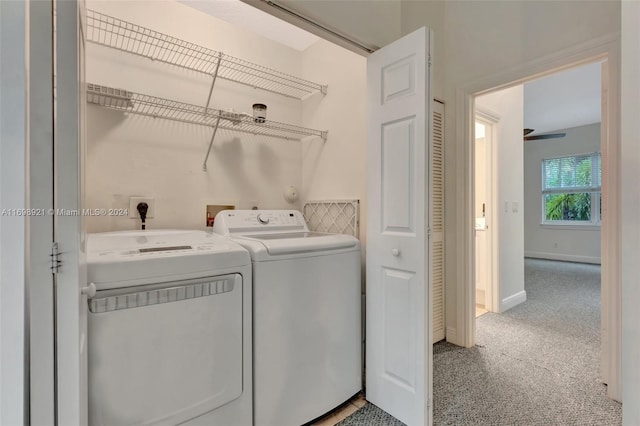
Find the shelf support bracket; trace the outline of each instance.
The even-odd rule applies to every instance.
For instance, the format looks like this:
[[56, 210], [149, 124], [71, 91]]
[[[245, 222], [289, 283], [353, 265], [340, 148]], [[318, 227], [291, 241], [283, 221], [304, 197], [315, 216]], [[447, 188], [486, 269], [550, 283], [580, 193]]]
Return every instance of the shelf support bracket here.
[[205, 108], [208, 108], [210, 104], [211, 99], [213, 90], [218, 74], [219, 68], [222, 58], [223, 54], [220, 52], [218, 56], [218, 58], [214, 72], [212, 76], [213, 78], [211, 86], [209, 92]]
[[221, 117], [222, 116], [218, 115], [213, 132], [209, 145], [203, 164], [203, 171], [207, 172], [207, 163], [212, 147], [218, 128]]

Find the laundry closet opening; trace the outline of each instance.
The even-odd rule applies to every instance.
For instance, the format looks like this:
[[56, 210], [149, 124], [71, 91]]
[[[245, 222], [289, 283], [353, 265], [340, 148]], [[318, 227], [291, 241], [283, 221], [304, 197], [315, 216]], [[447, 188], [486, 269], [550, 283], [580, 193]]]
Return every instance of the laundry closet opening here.
[[[58, 25], [58, 36], [82, 33], [78, 56], [86, 81], [74, 81], [78, 93], [86, 92], [86, 102], [74, 106], [74, 119], [79, 123], [80, 159], [77, 179], [83, 211], [99, 213], [81, 217], [77, 241], [86, 241], [87, 234], [141, 229], [141, 221], [136, 207], [139, 202], [147, 203], [146, 232], [162, 230], [210, 230], [217, 208], [244, 209], [303, 210], [313, 204], [316, 219], [338, 212], [331, 223], [344, 226], [323, 231], [353, 233], [363, 241], [367, 215], [358, 208], [366, 193], [366, 58], [288, 25], [274, 18], [240, 2], [131, 2], [89, 1], [78, 6], [82, 20]], [[56, 356], [50, 351], [33, 350], [31, 363], [48, 367], [42, 376], [57, 377], [65, 398], [56, 399], [57, 386], [32, 392], [31, 408], [33, 421], [49, 424], [73, 414], [71, 407], [77, 407], [80, 418], [86, 411], [86, 367], [81, 356]], [[70, 323], [83, 329], [82, 315], [78, 316], [77, 294], [70, 291], [57, 299], [58, 324]], [[70, 327], [57, 329], [58, 353], [72, 353], [76, 338], [84, 350], [87, 336]], [[160, 248], [184, 254], [198, 250], [197, 244], [158, 244]], [[217, 298], [229, 298], [234, 292], [225, 290], [232, 282], [211, 280]], [[54, 340], [51, 317], [31, 325]], [[53, 302], [44, 294], [33, 294], [32, 306], [48, 305], [54, 311]], [[61, 4], [57, 15], [74, 16], [70, 5]], [[89, 283], [80, 278], [84, 296], [93, 293]], [[200, 282], [183, 286], [189, 291], [201, 289]], [[219, 18], [236, 16], [235, 23]], [[63, 120], [60, 127], [76, 128]], [[38, 383], [36, 368], [31, 381]], [[60, 415], [51, 408], [59, 403]], [[313, 226], [327, 222], [318, 219]], [[279, 34], [279, 41], [268, 37]]]

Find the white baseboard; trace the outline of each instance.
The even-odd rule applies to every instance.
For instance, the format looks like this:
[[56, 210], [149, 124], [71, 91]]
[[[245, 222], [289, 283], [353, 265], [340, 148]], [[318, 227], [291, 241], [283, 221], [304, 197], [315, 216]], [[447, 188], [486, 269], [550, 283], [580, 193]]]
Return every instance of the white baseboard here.
[[462, 346], [460, 344], [460, 343], [457, 338], [457, 329], [453, 327], [447, 327], [446, 330], [446, 341], [453, 344]]
[[529, 251], [525, 251], [524, 256], [529, 258], [533, 258], [564, 261], [583, 263], [596, 264], [601, 264], [601, 257], [595, 257], [576, 255], [565, 254], [555, 253], [550, 253]]
[[515, 294], [504, 299], [502, 299], [500, 312], [502, 313], [526, 301], [526, 293], [523, 289], [522, 291]]

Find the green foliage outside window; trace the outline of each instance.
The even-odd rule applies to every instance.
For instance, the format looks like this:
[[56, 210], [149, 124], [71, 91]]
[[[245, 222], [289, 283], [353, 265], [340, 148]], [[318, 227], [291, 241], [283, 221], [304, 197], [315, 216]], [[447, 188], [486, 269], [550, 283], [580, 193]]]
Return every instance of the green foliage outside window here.
[[[553, 158], [543, 160], [543, 193], [544, 213], [546, 221], [592, 221], [592, 202], [598, 202], [599, 198], [594, 201], [592, 196], [600, 197], [600, 154], [590, 154], [577, 156]], [[595, 211], [597, 221], [600, 213]]]
[[591, 193], [578, 193], [576, 194], [550, 194], [546, 195], [546, 220], [562, 220], [587, 221], [591, 220]]

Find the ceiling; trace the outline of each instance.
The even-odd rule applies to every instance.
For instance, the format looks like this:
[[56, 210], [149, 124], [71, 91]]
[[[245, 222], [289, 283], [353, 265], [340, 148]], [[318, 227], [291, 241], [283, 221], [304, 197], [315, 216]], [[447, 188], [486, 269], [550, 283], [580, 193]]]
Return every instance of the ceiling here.
[[524, 85], [524, 127], [534, 129], [536, 134], [601, 122], [601, 63], [593, 63], [538, 79]]
[[252, 32], [299, 51], [303, 51], [318, 40], [318, 37], [308, 32], [260, 10], [239, 0], [178, 0], [183, 4]]
[[182, 3], [208, 14], [300, 51], [304, 50], [317, 41], [321, 37], [331, 42], [361, 55], [366, 56], [380, 46], [388, 44], [401, 36], [401, 0], [230, 0], [176, 0]]

